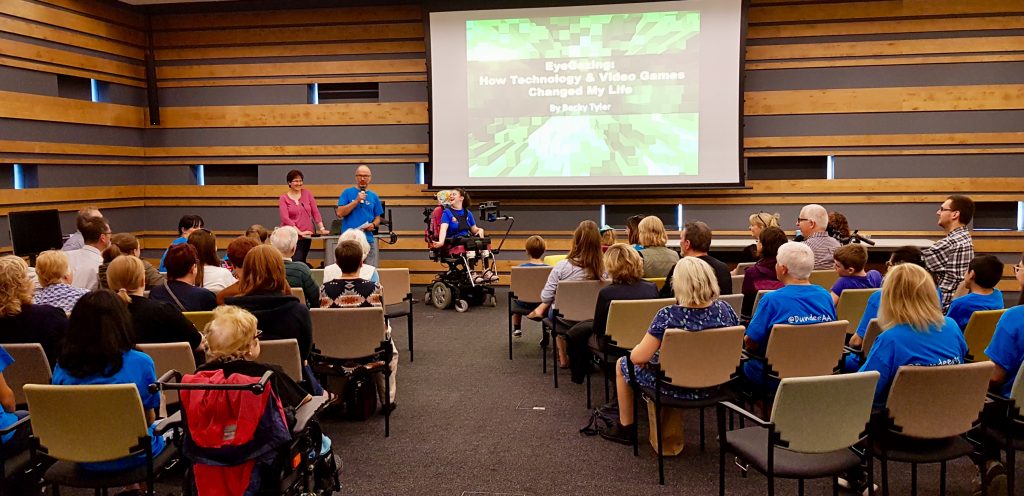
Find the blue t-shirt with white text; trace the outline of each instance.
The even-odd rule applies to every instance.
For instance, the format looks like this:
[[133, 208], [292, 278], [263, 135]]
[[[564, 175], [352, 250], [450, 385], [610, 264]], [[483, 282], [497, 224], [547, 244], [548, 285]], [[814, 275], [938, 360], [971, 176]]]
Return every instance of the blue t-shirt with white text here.
[[1002, 293], [996, 288], [991, 294], [985, 295], [974, 293], [969, 293], [963, 296], [956, 298], [952, 301], [946, 314], [956, 322], [962, 331], [964, 331], [974, 311], [995, 310], [1004, 309], [1004, 302]]
[[[356, 205], [342, 220], [342, 232], [351, 229], [358, 229], [366, 223], [371, 223], [379, 216], [383, 215], [383, 207], [377, 194], [370, 190], [366, 190], [366, 199]], [[351, 187], [344, 190], [339, 197], [338, 206], [342, 206], [347, 205], [357, 198], [360, 191], [358, 187]], [[365, 231], [366, 236], [369, 243], [374, 243], [374, 239], [372, 231]]]
[[[803, 285], [787, 285], [777, 290], [763, 294], [753, 318], [747, 328], [746, 335], [759, 346], [755, 353], [764, 355], [772, 326], [779, 324], [804, 325], [836, 321], [835, 309], [830, 293], [820, 286], [811, 284]], [[763, 377], [763, 362], [758, 360], [748, 360], [744, 366], [744, 373], [748, 379], [756, 384], [761, 384]]]
[[990, 343], [984, 352], [992, 361], [1006, 372], [1006, 380], [1001, 391], [1002, 395], [1008, 397], [1014, 380], [1024, 359], [1024, 305], [1008, 309], [999, 320]]
[[968, 350], [963, 334], [952, 319], [946, 317], [942, 328], [934, 327], [924, 332], [913, 329], [909, 324], [900, 324], [885, 330], [876, 339], [860, 371], [877, 371], [881, 374], [876, 387], [874, 406], [879, 409], [885, 406], [890, 388], [899, 367], [904, 365], [931, 366], [962, 364]]

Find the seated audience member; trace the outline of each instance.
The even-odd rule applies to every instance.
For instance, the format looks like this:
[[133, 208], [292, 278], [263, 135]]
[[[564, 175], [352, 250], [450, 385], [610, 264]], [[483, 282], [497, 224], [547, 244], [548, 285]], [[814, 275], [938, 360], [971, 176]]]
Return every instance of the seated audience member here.
[[[361, 278], [359, 268], [366, 254], [356, 240], [347, 240], [338, 244], [335, 251], [337, 263], [342, 271], [342, 277], [325, 282], [320, 291], [320, 308], [342, 308], [383, 307], [382, 289], [380, 284]], [[390, 403], [395, 404], [397, 387], [396, 378], [398, 359], [398, 352], [392, 340], [392, 361], [388, 364], [391, 371], [389, 379], [390, 385]], [[384, 385], [382, 381], [377, 386], [383, 404]], [[388, 334], [390, 337], [390, 326], [388, 326]]]
[[942, 293], [942, 305], [943, 311], [947, 310], [969, 267], [969, 263], [974, 257], [973, 241], [968, 227], [974, 215], [975, 205], [971, 198], [961, 195], [951, 195], [942, 204], [936, 212], [938, 219], [937, 223], [946, 232], [946, 236], [929, 247], [922, 249], [922, 257], [926, 268], [933, 276], [939, 289]]
[[599, 291], [594, 312], [594, 319], [578, 323], [567, 330], [564, 335], [559, 335], [557, 339], [567, 341], [559, 347], [566, 349], [566, 353], [559, 355], [560, 366], [569, 365], [572, 369], [572, 380], [579, 385], [583, 382], [591, 366], [589, 344], [590, 335], [595, 335], [602, 339], [605, 334], [608, 313], [612, 300], [623, 300], [655, 299], [659, 297], [657, 286], [653, 283], [642, 279], [643, 269], [643, 262], [636, 250], [624, 243], [613, 244], [604, 255], [604, 265], [612, 283]]
[[962, 331], [966, 329], [968, 322], [975, 311], [996, 310], [1005, 308], [1002, 292], [995, 288], [1002, 276], [1003, 264], [998, 258], [992, 255], [977, 255], [970, 263], [962, 285], [963, 290], [967, 293], [952, 300], [946, 315], [954, 320]]
[[317, 285], [313, 279], [310, 268], [306, 263], [292, 260], [292, 256], [294, 255], [299, 237], [299, 231], [293, 226], [282, 226], [274, 230], [269, 239], [271, 244], [282, 253], [287, 281], [291, 287], [302, 288], [306, 305], [312, 308], [319, 307], [319, 293]]
[[48, 250], [38, 255], [36, 262], [36, 272], [41, 288], [35, 291], [33, 298], [33, 303], [39, 305], [47, 305], [59, 308], [68, 314], [81, 296], [90, 291], [82, 288], [77, 288], [71, 285], [72, 277], [65, 252], [56, 250]]
[[[0, 345], [0, 408], [0, 429], [8, 427], [29, 414], [27, 410], [17, 410], [14, 392], [7, 383], [2, 372], [14, 362], [14, 358]], [[31, 430], [27, 423], [0, 437], [5, 453], [13, 454], [20, 453], [31, 446]]]
[[640, 244], [639, 237], [639, 224], [646, 216], [642, 214], [629, 216], [626, 220], [625, 228], [626, 230], [627, 242], [635, 249], [639, 251], [644, 248], [642, 244]]
[[[204, 227], [204, 222], [201, 216], [197, 215], [185, 215], [179, 220], [178, 229], [179, 236], [172, 241], [171, 246], [188, 242], [189, 237], [193, 231]], [[159, 269], [160, 272], [166, 272], [164, 261], [166, 256], [166, 249], [160, 260]]]
[[678, 261], [680, 257], [678, 253], [666, 246], [668, 239], [662, 220], [656, 216], [647, 216], [639, 223], [639, 240], [644, 249], [639, 251], [644, 263], [644, 278], [654, 278], [665, 277]]
[[[528, 256], [528, 261], [518, 266], [521, 267], [539, 267], [546, 266], [543, 260], [544, 254], [546, 251], [546, 242], [541, 236], [533, 235], [526, 240], [525, 246], [525, 250]], [[522, 336], [522, 331], [521, 327], [522, 315], [518, 314], [513, 314], [512, 318], [513, 326], [513, 336], [518, 338]], [[516, 300], [512, 303], [518, 308], [531, 311], [540, 303], [527, 303]]]
[[[195, 353], [199, 353], [202, 337], [193, 324], [172, 304], [144, 297], [144, 270], [140, 259], [130, 256], [120, 256], [111, 263], [107, 274], [109, 287], [126, 305], [131, 317], [134, 339], [132, 344], [188, 342]], [[201, 356], [197, 354], [197, 363], [201, 363]]]
[[[698, 221], [686, 223], [680, 237], [680, 246], [682, 255], [699, 258], [710, 265], [714, 271], [722, 295], [733, 294], [733, 288], [732, 279], [728, 265], [709, 255], [712, 237], [712, 232], [705, 222]], [[658, 295], [663, 298], [673, 297], [672, 278], [675, 267], [674, 265], [666, 277], [665, 282]]]
[[601, 235], [601, 239], [602, 251], [607, 251], [608, 247], [616, 243], [616, 235], [614, 229], [606, 224], [602, 226], [599, 230], [599, 234]]
[[[233, 268], [233, 274], [239, 282], [242, 279], [244, 259], [249, 251], [260, 244], [257, 239], [247, 236], [241, 236], [231, 241], [227, 247], [226, 254], [229, 263]], [[216, 294], [216, 299], [217, 305], [223, 305], [226, 298], [240, 295], [240, 282], [235, 283]]]
[[[149, 385], [157, 381], [154, 362], [148, 355], [133, 349], [132, 322], [127, 309], [114, 293], [108, 290], [100, 290], [83, 296], [72, 312], [67, 333], [53, 374], [52, 384], [61, 385], [133, 384], [137, 387], [147, 421], [152, 424], [160, 404], [160, 394], [150, 392]], [[78, 464], [79, 468], [88, 471], [115, 471], [144, 466], [146, 462], [145, 453], [112, 461]], [[153, 456], [160, 454], [167, 444], [163, 436], [153, 434], [151, 425], [150, 432]]]
[[834, 254], [834, 268], [839, 277], [832, 287], [831, 292], [834, 303], [838, 303], [841, 293], [847, 289], [868, 289], [881, 287], [882, 281], [882, 274], [875, 270], [865, 271], [868, 255], [867, 248], [859, 244], [848, 244], [837, 249]]
[[[719, 295], [715, 273], [708, 264], [694, 257], [685, 257], [678, 262], [673, 278], [677, 304], [663, 308], [656, 314], [644, 338], [631, 352], [629, 357], [632, 362], [637, 382], [643, 388], [653, 388], [658, 385], [654, 368], [659, 362], [659, 351], [666, 329], [680, 329], [692, 332], [738, 325], [738, 318], [730, 305], [718, 299]], [[607, 439], [629, 445], [636, 430], [633, 407], [633, 391], [630, 386], [628, 364], [625, 358], [619, 358], [616, 368], [616, 391], [619, 410], [619, 422], [614, 426], [601, 432], [601, 436]], [[672, 398], [695, 399], [706, 397], [713, 391], [688, 389], [673, 387], [661, 387], [661, 394]]]
[[827, 234], [828, 214], [825, 208], [817, 204], [811, 204], [803, 207], [800, 212], [796, 224], [799, 231], [804, 237], [803, 243], [810, 247], [814, 254], [814, 270], [828, 270], [832, 268], [834, 263], [833, 258], [835, 250], [840, 247], [839, 241]]
[[889, 390], [898, 368], [904, 365], [931, 366], [959, 364], [963, 362], [968, 350], [963, 334], [952, 319], [942, 315], [935, 286], [927, 271], [913, 264], [900, 264], [889, 271], [883, 283], [879, 319], [884, 331], [876, 339], [860, 371], [878, 371], [880, 376], [876, 389], [874, 404], [876, 408], [884, 408]]
[[27, 264], [19, 257], [11, 255], [0, 256], [0, 344], [21, 343], [38, 343], [42, 345], [51, 366], [56, 362], [60, 342], [64, 337], [68, 324], [67, 316], [62, 309], [47, 305], [37, 305], [32, 303], [32, 287], [27, 275]]
[[91, 291], [98, 288], [98, 270], [103, 261], [102, 252], [111, 244], [111, 233], [110, 228], [105, 219], [101, 217], [88, 218], [81, 225], [84, 244], [83, 248], [66, 252], [68, 259], [69, 266], [72, 272], [72, 286], [83, 288]]
[[759, 290], [775, 290], [782, 287], [783, 283], [778, 279], [776, 269], [778, 249], [789, 240], [779, 227], [769, 227], [761, 231], [757, 243], [759, 255], [758, 261], [752, 266], [747, 267], [744, 271], [744, 277], [741, 291], [744, 296], [740, 313], [748, 320], [754, 310], [753, 305]]
[[239, 282], [239, 296], [226, 298], [225, 304], [238, 306], [252, 313], [257, 318], [265, 340], [297, 338], [301, 359], [307, 360], [312, 348], [312, 324], [308, 307], [291, 295], [284, 270], [283, 257], [277, 249], [270, 245], [258, 245], [250, 250], [244, 260], [242, 277]]
[[1018, 305], [1007, 310], [1000, 319], [990, 343], [984, 352], [997, 366], [994, 370], [990, 389], [997, 392], [1005, 397], [1009, 397], [1011, 387], [1014, 380], [1024, 359], [1024, 255], [1021, 262], [1013, 266], [1016, 280], [1020, 287], [1021, 294]]
[[[365, 232], [355, 229], [348, 229], [339, 236], [338, 243], [339, 244], [345, 241], [356, 241], [364, 252], [363, 261], [365, 261], [371, 250], [370, 244], [366, 240]], [[360, 277], [373, 282], [379, 282], [379, 274], [374, 266], [363, 263], [360, 268]], [[342, 273], [341, 269], [337, 263], [324, 267], [324, 282], [329, 281], [340, 277]], [[335, 259], [337, 262], [337, 254]]]
[[259, 224], [253, 224], [246, 230], [244, 235], [255, 239], [261, 244], [266, 243], [271, 233], [267, 228]]
[[[805, 243], [789, 242], [778, 248], [776, 268], [778, 279], [785, 285], [781, 288], [763, 295], [758, 308], [748, 326], [744, 338], [744, 347], [753, 354], [764, 356], [771, 330], [775, 324], [792, 324], [803, 325], [836, 321], [835, 307], [827, 290], [808, 281], [814, 265], [814, 253]], [[758, 360], [748, 360], [744, 366], [744, 374], [751, 383], [758, 385], [763, 384], [763, 363]]]
[[[770, 214], [762, 211], [757, 213], [751, 214], [748, 219], [749, 229], [753, 238], [755, 243], [748, 246], [741, 251], [741, 258], [740, 262], [756, 262], [759, 258], [758, 254], [760, 234], [763, 230], [769, 227], [774, 227], [779, 228], [779, 221], [782, 216], [778, 213]], [[743, 269], [738, 266], [733, 270], [732, 275], [743, 275]]]
[[[111, 243], [109, 247], [102, 252], [103, 261], [98, 270], [98, 283], [100, 289], [109, 289], [106, 280], [106, 271], [110, 262], [114, 259], [121, 255], [130, 255], [141, 259], [141, 252], [139, 243], [136, 237], [129, 233], [118, 233], [111, 236]], [[147, 261], [143, 260], [146, 277], [146, 289], [152, 289], [161, 285], [166, 281], [166, 277]]]
[[[550, 273], [541, 294], [541, 303], [526, 317], [533, 320], [541, 320], [546, 317], [554, 318], [553, 310], [549, 312], [555, 299], [555, 293], [560, 282], [565, 281], [599, 280], [605, 276], [602, 253], [600, 249], [600, 236], [595, 222], [586, 219], [580, 223], [574, 232], [569, 252], [566, 258], [555, 264]], [[542, 342], [546, 347], [547, 337], [546, 333]]]
[[198, 254], [198, 264], [196, 285], [217, 293], [230, 286], [237, 281], [228, 269], [222, 266], [222, 261], [217, 257], [216, 237], [211, 231], [201, 228], [193, 231], [188, 237], [187, 242], [195, 247]]
[[76, 219], [76, 232], [70, 235], [61, 248], [62, 251], [70, 251], [80, 249], [85, 245], [82, 233], [82, 225], [87, 219], [94, 218], [98, 218], [102, 217], [100, 210], [94, 206], [87, 206], [79, 210]]
[[165, 266], [167, 270], [167, 279], [165, 283], [152, 289], [149, 297], [153, 300], [166, 302], [172, 305], [182, 312], [190, 311], [206, 311], [213, 310], [217, 305], [217, 296], [207, 289], [195, 286], [195, 282], [198, 271], [198, 255], [193, 245], [186, 243], [170, 247], [165, 258]]

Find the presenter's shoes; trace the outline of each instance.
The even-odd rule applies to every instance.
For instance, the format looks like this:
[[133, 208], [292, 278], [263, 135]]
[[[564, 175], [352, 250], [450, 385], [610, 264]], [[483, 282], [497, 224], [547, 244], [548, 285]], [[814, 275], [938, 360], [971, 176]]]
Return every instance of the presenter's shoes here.
[[1002, 496], [1007, 494], [1007, 488], [1006, 469], [1000, 461], [990, 460], [985, 463], [985, 469], [982, 475], [981, 484], [983, 486], [972, 494], [978, 495], [985, 494]]
[[621, 444], [632, 445], [634, 436], [636, 435], [636, 425], [635, 423], [629, 426], [624, 426], [617, 422], [614, 425], [606, 429], [601, 430], [599, 433], [602, 438]]

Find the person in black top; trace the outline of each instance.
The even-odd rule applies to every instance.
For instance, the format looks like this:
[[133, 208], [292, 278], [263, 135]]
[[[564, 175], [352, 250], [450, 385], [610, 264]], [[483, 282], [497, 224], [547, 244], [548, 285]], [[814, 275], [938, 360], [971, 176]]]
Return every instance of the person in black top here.
[[312, 347], [312, 323], [308, 307], [292, 295], [286, 279], [283, 258], [279, 250], [270, 245], [259, 245], [250, 250], [246, 255], [243, 262], [244, 269], [239, 284], [239, 296], [224, 299], [226, 304], [238, 306], [249, 311], [257, 318], [265, 340], [284, 339], [297, 339], [302, 360], [308, 360]]
[[217, 306], [216, 295], [211, 291], [194, 285], [198, 270], [198, 253], [193, 245], [187, 243], [172, 246], [168, 250], [165, 259], [165, 266], [167, 270], [167, 281], [151, 290], [150, 299], [166, 302], [174, 306], [183, 312], [188, 311], [207, 311], [212, 310]]
[[[731, 274], [727, 264], [709, 255], [712, 237], [712, 232], [707, 224], [700, 221], [685, 224], [681, 237], [680, 248], [683, 256], [697, 257], [710, 265], [714, 272], [720, 289], [720, 295], [726, 295], [733, 294], [733, 288]], [[675, 267], [668, 272], [664, 285], [659, 292], [661, 298], [674, 298], [672, 283]]]
[[612, 300], [658, 299], [658, 290], [656, 284], [642, 279], [644, 269], [643, 260], [634, 248], [624, 243], [616, 243], [609, 247], [604, 256], [604, 264], [612, 283], [601, 289], [598, 295], [594, 313], [594, 319], [575, 324], [565, 333], [567, 356], [559, 356], [560, 366], [571, 366], [572, 381], [579, 384], [585, 379], [589, 365], [589, 352], [588, 341], [592, 334], [602, 338], [605, 333], [608, 313]]
[[161, 343], [188, 342], [196, 356], [197, 363], [203, 363], [202, 347], [202, 336], [191, 322], [175, 307], [165, 302], [149, 299], [144, 296], [145, 280], [145, 271], [142, 261], [136, 257], [123, 255], [114, 259], [110, 264], [107, 271], [108, 285], [127, 305], [133, 324], [135, 344], [144, 343]]
[[54, 306], [32, 304], [32, 284], [27, 275], [28, 267], [24, 260], [17, 256], [7, 255], [0, 258], [0, 344], [21, 343], [38, 343], [42, 345], [52, 369], [55, 364], [61, 342], [68, 328], [68, 318], [63, 310]]

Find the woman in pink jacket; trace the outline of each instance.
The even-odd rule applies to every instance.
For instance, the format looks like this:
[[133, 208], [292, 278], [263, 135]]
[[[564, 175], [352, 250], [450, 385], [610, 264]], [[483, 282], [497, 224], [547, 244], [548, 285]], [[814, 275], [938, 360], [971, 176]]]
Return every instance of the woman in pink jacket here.
[[290, 170], [286, 176], [289, 187], [288, 191], [279, 197], [280, 226], [295, 226], [300, 234], [295, 253], [292, 258], [295, 261], [305, 262], [311, 243], [311, 237], [314, 233], [314, 223], [319, 233], [324, 234], [329, 233], [325, 228], [314, 197], [310, 191], [303, 188], [304, 176], [300, 170]]

